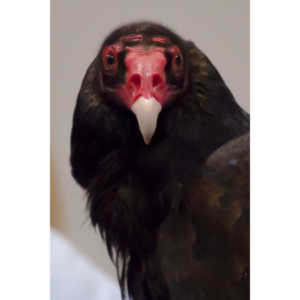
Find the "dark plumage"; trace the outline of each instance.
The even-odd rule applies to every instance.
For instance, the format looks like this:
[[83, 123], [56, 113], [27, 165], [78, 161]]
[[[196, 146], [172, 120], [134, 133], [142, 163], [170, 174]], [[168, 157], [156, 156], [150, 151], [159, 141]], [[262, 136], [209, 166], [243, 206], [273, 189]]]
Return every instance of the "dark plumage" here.
[[214, 152], [203, 165], [199, 174], [184, 186], [178, 184], [176, 196], [172, 197], [173, 204], [168, 216], [162, 223], [159, 229], [156, 256], [158, 260], [172, 299], [184, 299], [188, 300], [201, 299], [249, 299], [249, 151], [249, 135], [246, 134], [227, 143]]
[[[233, 202], [245, 201], [249, 198], [233, 199], [234, 195], [225, 191], [232, 188], [219, 180], [223, 172], [216, 169], [211, 173], [203, 164], [209, 155], [226, 142], [249, 131], [249, 117], [236, 102], [220, 75], [205, 55], [192, 43], [184, 40], [165, 27], [150, 23], [136, 23], [127, 25], [113, 32], [104, 42], [97, 56], [88, 69], [80, 90], [74, 115], [71, 142], [71, 156], [72, 174], [79, 184], [87, 190], [90, 215], [93, 225], [97, 227], [107, 244], [108, 250], [117, 267], [118, 276], [123, 295], [127, 284], [129, 294], [135, 299], [175, 299], [169, 275], [176, 266], [171, 263], [164, 263], [162, 255], [172, 249], [160, 239], [164, 227], [179, 197], [180, 206], [184, 213], [182, 232], [180, 226], [176, 225], [179, 241], [185, 226], [194, 226], [197, 238], [187, 242], [186, 246], [191, 247], [190, 242], [196, 243], [193, 247], [200, 253], [203, 246], [210, 247], [198, 240], [205, 235], [214, 235], [214, 227], [210, 225], [215, 216], [212, 210], [207, 211], [208, 220], [204, 227], [193, 220], [203, 214], [197, 203], [201, 201], [210, 201], [217, 192], [213, 189], [198, 188], [206, 177], [209, 182], [208, 187], [213, 185], [215, 179], [218, 186], [224, 190], [224, 203], [228, 203], [229, 220], [222, 211], [225, 220], [220, 226], [227, 226], [227, 222], [233, 222], [234, 207], [229, 204]], [[174, 93], [168, 99], [167, 105], [163, 102], [166, 96], [162, 96], [162, 108], [158, 118], [155, 132], [149, 145], [145, 145], [136, 117], [124, 99], [115, 91], [133, 78], [135, 86], [139, 88], [141, 81], [136, 81], [136, 74], [129, 78], [126, 58], [140, 47], [145, 51], [157, 47], [160, 52], [152, 52], [166, 62], [163, 69], [152, 85], [165, 86]], [[183, 294], [193, 287], [194, 280], [179, 288]], [[222, 299], [215, 296], [210, 296], [210, 287], [205, 282], [207, 299]], [[114, 52], [106, 54], [113, 44], [130, 50], [125, 51], [113, 48]], [[217, 152], [208, 160], [223, 163]], [[239, 181], [238, 173], [233, 175], [232, 187]], [[224, 160], [231, 156], [231, 150], [224, 156]], [[216, 234], [216, 240], [220, 237], [221, 228]], [[222, 250], [231, 252], [222, 244]], [[201, 299], [193, 296], [183, 299]], [[178, 196], [184, 191], [186, 196]], [[189, 267], [183, 271], [189, 273]], [[201, 286], [200, 277], [197, 286]], [[224, 174], [229, 170], [224, 168]], [[205, 241], [211, 240], [206, 236]]]

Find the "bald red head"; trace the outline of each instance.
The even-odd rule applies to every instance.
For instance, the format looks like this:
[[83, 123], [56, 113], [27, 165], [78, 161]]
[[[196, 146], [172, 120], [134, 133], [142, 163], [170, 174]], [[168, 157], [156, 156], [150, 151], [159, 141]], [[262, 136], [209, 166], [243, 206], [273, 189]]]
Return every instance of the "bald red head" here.
[[[103, 84], [103, 88], [113, 94], [115, 99], [119, 101], [129, 109], [133, 111], [137, 117], [141, 131], [145, 140], [150, 141], [152, 135], [155, 129], [158, 115], [162, 108], [184, 89], [186, 80], [183, 57], [180, 48], [172, 43], [167, 37], [157, 36], [148, 37], [141, 34], [131, 34], [122, 36], [115, 42], [105, 47], [102, 51], [103, 77], [104, 75], [106, 80]], [[147, 123], [147, 128], [143, 127], [145, 122]], [[148, 132], [146, 139], [144, 132]]]
[[136, 100], [140, 97], [148, 98], [153, 97], [163, 106], [175, 95], [182, 89], [182, 85], [179, 89], [168, 77], [178, 78], [182, 77], [184, 81], [183, 57], [179, 48], [175, 45], [170, 44], [169, 38], [157, 36], [151, 37], [151, 43], [145, 44], [141, 34], [136, 35], [132, 34], [123, 36], [115, 43], [104, 48], [102, 52], [102, 57], [105, 73], [110, 76], [116, 75], [120, 67], [119, 57], [121, 53], [126, 53], [122, 57], [125, 68], [125, 74], [123, 74], [123, 81], [116, 86], [106, 88], [111, 91], [130, 109]]
[[126, 47], [127, 53], [124, 63], [127, 69], [125, 76], [125, 82], [120, 85], [117, 92], [120, 97], [129, 109], [139, 97], [149, 98], [154, 97], [163, 106], [171, 97], [174, 93], [171, 86], [167, 82], [165, 69], [167, 62], [164, 52], [164, 48], [158, 47], [145, 48], [139, 46], [137, 47]]

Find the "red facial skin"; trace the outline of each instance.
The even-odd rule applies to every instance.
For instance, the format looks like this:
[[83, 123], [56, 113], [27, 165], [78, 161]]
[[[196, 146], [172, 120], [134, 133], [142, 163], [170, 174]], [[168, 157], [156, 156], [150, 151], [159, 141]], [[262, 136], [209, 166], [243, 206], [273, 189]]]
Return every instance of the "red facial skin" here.
[[[178, 66], [175, 61], [176, 56], [180, 56], [182, 62], [182, 56], [178, 46], [173, 46], [168, 48], [152, 45], [154, 46], [148, 46], [140, 45], [123, 48], [123, 42], [126, 41], [141, 42], [143, 38], [142, 35], [128, 35], [121, 38], [118, 43], [116, 43], [105, 48], [103, 52], [103, 62], [106, 73], [112, 76], [118, 71], [118, 67], [117, 54], [124, 49], [127, 53], [124, 61], [126, 68], [125, 81], [116, 88], [108, 88], [110, 91], [115, 93], [129, 109], [139, 97], [149, 98], [153, 97], [163, 106], [179, 91], [167, 83], [165, 68], [167, 63], [167, 59], [165, 55], [165, 50], [172, 54], [172, 71], [174, 76], [182, 76], [183, 72], [183, 62]], [[163, 44], [168, 43], [170, 41], [163, 37], [153, 37], [151, 41]], [[113, 64], [108, 64], [105, 57], [110, 53], [116, 58]]]
[[126, 106], [130, 108], [137, 99], [142, 96], [146, 98], [154, 97], [162, 106], [169, 100], [174, 93], [166, 82], [165, 66], [167, 62], [163, 48], [157, 47], [148, 49], [144, 49], [141, 47], [127, 47], [129, 51], [125, 59], [125, 63], [127, 70], [125, 77], [125, 83], [120, 86], [117, 92], [121, 99], [125, 102]]
[[163, 44], [169, 43], [170, 42], [169, 39], [168, 39], [164, 37], [156, 36], [157, 37], [153, 37], [152, 40], [153, 42], [157, 42]]
[[140, 34], [130, 34], [132, 35], [128, 35], [121, 37], [120, 41], [123, 42], [129, 42], [127, 41], [136, 42], [142, 42], [143, 38], [144, 37]]

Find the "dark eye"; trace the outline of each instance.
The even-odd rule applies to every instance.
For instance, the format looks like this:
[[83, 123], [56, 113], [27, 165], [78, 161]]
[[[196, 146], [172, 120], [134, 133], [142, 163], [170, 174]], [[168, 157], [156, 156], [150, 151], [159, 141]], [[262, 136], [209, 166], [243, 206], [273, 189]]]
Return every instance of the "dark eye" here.
[[174, 45], [168, 49], [168, 51], [171, 55], [172, 59], [172, 69], [175, 75], [178, 76], [182, 75], [184, 64], [184, 60], [180, 50], [177, 45]]
[[110, 53], [106, 55], [106, 61], [108, 65], [113, 65], [115, 62], [115, 58], [114, 54]]
[[178, 67], [181, 63], [182, 61], [182, 60], [180, 55], [176, 55], [175, 58], [175, 62]]

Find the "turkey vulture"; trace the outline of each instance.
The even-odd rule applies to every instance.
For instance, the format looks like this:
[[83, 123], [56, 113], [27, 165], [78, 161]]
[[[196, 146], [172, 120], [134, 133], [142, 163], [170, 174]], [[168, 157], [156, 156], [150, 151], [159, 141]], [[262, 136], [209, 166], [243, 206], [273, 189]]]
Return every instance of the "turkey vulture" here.
[[237, 103], [219, 73], [202, 51], [191, 42], [185, 40], [164, 26], [148, 22], [127, 24], [115, 30], [105, 39], [98, 54], [87, 70], [80, 89], [74, 114], [71, 138], [71, 155], [72, 175], [87, 192], [88, 204], [91, 221], [105, 240], [109, 254], [115, 264], [123, 297], [128, 293], [133, 300], [169, 299], [249, 299], [249, 252], [249, 169], [248, 165], [249, 149], [247, 134], [249, 130], [249, 116]]

